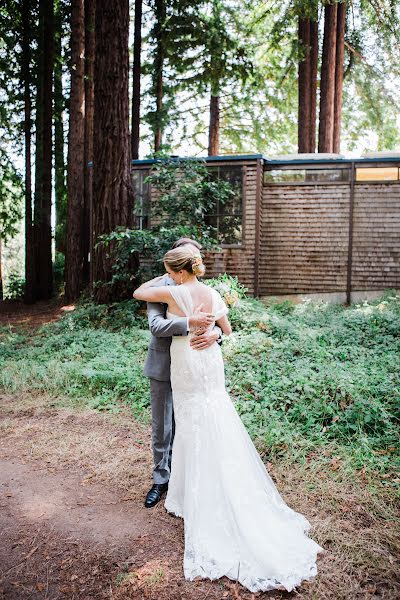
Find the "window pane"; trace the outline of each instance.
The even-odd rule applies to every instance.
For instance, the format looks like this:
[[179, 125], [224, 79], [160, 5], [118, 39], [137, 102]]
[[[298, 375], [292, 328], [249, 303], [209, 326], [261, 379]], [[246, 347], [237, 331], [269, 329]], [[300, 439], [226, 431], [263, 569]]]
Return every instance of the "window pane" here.
[[289, 182], [304, 181], [306, 171], [303, 169], [298, 169], [294, 170], [272, 170], [264, 172], [264, 184], [273, 183], [280, 183]]
[[242, 240], [242, 223], [243, 201], [243, 170], [242, 166], [224, 166], [209, 167], [209, 171], [213, 178], [219, 179], [228, 182], [233, 189], [233, 196], [224, 203], [219, 202], [215, 209], [215, 214], [206, 216], [206, 223], [211, 226], [217, 229], [219, 242], [223, 244], [240, 244]]
[[396, 167], [364, 167], [356, 169], [356, 181], [390, 181], [399, 179], [399, 169]]
[[149, 228], [150, 200], [150, 186], [145, 180], [149, 173], [147, 171], [133, 171], [132, 175], [132, 179], [134, 198], [134, 208], [135, 226], [139, 229], [145, 229]]
[[350, 170], [334, 168], [330, 169], [317, 169], [287, 169], [264, 171], [264, 184], [273, 183], [320, 182], [342, 182], [349, 181]]
[[216, 229], [218, 229], [218, 216], [216, 215], [208, 215], [206, 216], [205, 217], [205, 222], [207, 226], [210, 226]]
[[350, 171], [349, 169], [306, 169], [305, 181], [331, 181], [336, 182], [349, 181], [349, 177]]
[[242, 239], [242, 215], [237, 215], [235, 216], [228, 216], [220, 217], [219, 222], [219, 239], [222, 244], [240, 244]]

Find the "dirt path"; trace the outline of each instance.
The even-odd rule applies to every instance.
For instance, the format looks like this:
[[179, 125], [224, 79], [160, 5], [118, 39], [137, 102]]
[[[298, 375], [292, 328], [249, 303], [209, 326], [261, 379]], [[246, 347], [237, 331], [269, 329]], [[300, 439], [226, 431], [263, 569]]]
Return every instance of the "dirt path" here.
[[[182, 572], [183, 544], [182, 521], [167, 514], [161, 503], [151, 511], [143, 507], [143, 497], [150, 483], [150, 440], [148, 427], [135, 423], [128, 413], [115, 416], [99, 414], [95, 412], [49, 407], [50, 398], [2, 396], [0, 401], [1, 440], [0, 445], [0, 598], [13, 600], [29, 598], [54, 599], [68, 598], [84, 600], [110, 598], [121, 600], [130, 599], [197, 600], [239, 597], [248, 600], [254, 596], [226, 580], [213, 583], [207, 581], [185, 582]], [[273, 594], [272, 597], [284, 597], [289, 595]]]

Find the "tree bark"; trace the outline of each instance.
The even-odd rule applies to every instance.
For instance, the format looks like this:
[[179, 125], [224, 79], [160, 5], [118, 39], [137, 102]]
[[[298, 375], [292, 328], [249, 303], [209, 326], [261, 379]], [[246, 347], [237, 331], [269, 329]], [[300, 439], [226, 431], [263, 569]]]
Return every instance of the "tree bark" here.
[[56, 2], [55, 17], [55, 54], [54, 77], [54, 160], [55, 182], [55, 214], [56, 218], [55, 239], [56, 252], [66, 253], [66, 241], [67, 197], [65, 174], [64, 139], [63, 114], [64, 108], [64, 100], [62, 82], [62, 32], [63, 18], [60, 0]]
[[84, 52], [85, 48], [84, 5], [84, 0], [72, 0], [71, 7], [71, 57], [72, 61], [71, 78], [70, 109], [68, 148], [67, 188], [68, 192], [67, 225], [67, 244], [65, 282], [65, 297], [69, 302], [79, 297], [83, 283], [83, 253], [82, 232], [84, 216], [84, 124], [85, 112], [84, 79]]
[[92, 206], [93, 202], [92, 193], [93, 157], [93, 123], [94, 101], [94, 69], [95, 47], [95, 0], [85, 0], [85, 110], [84, 133], [84, 219], [82, 236], [83, 242], [83, 278], [84, 286], [90, 285], [90, 290], [92, 286], [91, 277], [91, 267], [93, 256], [92, 215]]
[[24, 301], [28, 304], [35, 302], [35, 292], [34, 288], [35, 276], [34, 245], [34, 237], [32, 207], [31, 148], [32, 124], [31, 114], [32, 110], [31, 103], [31, 32], [30, 24], [31, 12], [31, 0], [24, 0], [22, 4], [22, 53], [21, 76], [24, 98], [24, 129], [25, 151], [25, 284]]
[[[110, 233], [119, 226], [129, 227], [131, 223], [132, 207], [130, 176], [129, 106], [128, 91], [129, 69], [128, 41], [129, 27], [129, 0], [115, 0], [112, 4], [107, 0], [97, 0], [96, 11], [94, 84], [95, 88], [94, 119], [93, 196], [93, 221], [95, 242], [100, 235]], [[118, 298], [118, 288], [109, 285], [112, 278], [112, 264], [103, 245], [99, 245], [94, 251], [93, 274], [95, 289], [95, 297], [98, 302], [107, 302]]]
[[316, 131], [317, 109], [317, 88], [318, 66], [318, 15], [316, 15], [315, 20], [310, 20], [310, 101], [310, 124], [309, 133], [310, 137], [309, 142], [309, 148], [308, 152], [314, 153], [316, 149]]
[[155, 0], [156, 32], [156, 42], [157, 46], [156, 51], [154, 69], [154, 85], [156, 101], [156, 106], [154, 136], [154, 146], [155, 152], [160, 151], [162, 145], [163, 123], [163, 74], [165, 57], [163, 35], [163, 31], [166, 15], [165, 0]]
[[37, 107], [37, 111], [42, 113], [42, 128], [41, 132], [42, 156], [41, 177], [38, 183], [40, 187], [40, 192], [37, 221], [35, 217], [37, 239], [38, 259], [36, 272], [37, 280], [37, 299], [48, 299], [52, 296], [53, 288], [52, 265], [51, 199], [52, 189], [52, 120], [54, 52], [54, 11], [53, 0], [43, 0], [39, 3], [42, 7], [43, 25], [43, 48], [42, 73], [43, 77], [41, 98], [42, 102]]
[[134, 37], [133, 75], [132, 109], [131, 140], [131, 153], [132, 159], [139, 159], [140, 128], [140, 112], [141, 66], [142, 18], [142, 0], [135, 0], [135, 14]]
[[208, 154], [210, 156], [214, 156], [219, 154], [219, 138], [220, 116], [220, 97], [215, 95], [211, 93], [210, 100], [210, 114], [209, 131]]
[[337, 12], [337, 4], [325, 4], [325, 13], [324, 34], [322, 58], [320, 92], [320, 115], [318, 152], [333, 152], [334, 107], [335, 91], [335, 74], [336, 52]]
[[3, 285], [2, 266], [2, 242], [0, 237], [0, 301], [3, 301]]
[[335, 88], [334, 111], [333, 151], [338, 154], [340, 151], [341, 123], [343, 90], [344, 70], [344, 44], [346, 21], [346, 0], [338, 4], [336, 48], [335, 75]]
[[298, 74], [298, 153], [306, 153], [310, 152], [311, 103], [310, 105], [311, 80], [310, 32], [310, 18], [299, 17], [298, 30], [298, 40], [301, 47], [302, 54], [299, 61]]

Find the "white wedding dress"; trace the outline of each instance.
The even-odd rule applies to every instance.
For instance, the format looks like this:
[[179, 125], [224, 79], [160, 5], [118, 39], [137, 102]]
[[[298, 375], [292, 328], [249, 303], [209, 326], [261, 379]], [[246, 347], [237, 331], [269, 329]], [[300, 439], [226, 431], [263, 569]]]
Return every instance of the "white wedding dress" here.
[[[304, 580], [310, 580], [317, 574], [316, 559], [322, 548], [305, 534], [311, 526], [306, 518], [288, 507], [279, 494], [242, 423], [225, 388], [224, 368], [221, 350], [217, 343], [202, 351], [190, 349], [190, 335], [186, 337], [174, 337], [171, 346], [171, 378], [176, 429], [172, 454], [171, 474], [165, 505], [167, 511], [183, 518], [185, 533], [184, 574], [186, 579], [192, 580], [196, 577], [215, 579], [225, 576], [233, 580], [237, 580], [252, 592], [271, 590], [282, 586], [290, 591]], [[176, 303], [185, 315], [194, 314], [190, 291], [182, 285], [169, 288]], [[213, 312], [216, 320], [228, 311], [220, 295], [210, 288], [213, 298]], [[168, 312], [168, 319], [178, 316]]]

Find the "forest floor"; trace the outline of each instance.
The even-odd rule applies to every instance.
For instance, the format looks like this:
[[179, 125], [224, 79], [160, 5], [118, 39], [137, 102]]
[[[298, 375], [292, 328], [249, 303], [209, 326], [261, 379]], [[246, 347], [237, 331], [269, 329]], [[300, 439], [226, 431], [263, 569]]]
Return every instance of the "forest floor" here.
[[[264, 594], [253, 594], [228, 580], [186, 582], [182, 572], [183, 548], [183, 521], [167, 514], [162, 503], [150, 510], [144, 508], [143, 499], [151, 483], [150, 429], [148, 425], [135, 421], [130, 410], [122, 405], [117, 413], [103, 413], [72, 405], [70, 400], [34, 392], [0, 396], [0, 599], [15, 600], [34, 598], [42, 599], [191, 600], [274, 598], [294, 598], [320, 600], [399, 598], [400, 592], [395, 555], [398, 541], [395, 524], [395, 506], [379, 483], [366, 480], [361, 472], [357, 482], [338, 477], [341, 466], [333, 462], [331, 472], [322, 472], [310, 456], [309, 464], [295, 467], [282, 464], [267, 465], [287, 503], [308, 517], [313, 525], [313, 536], [326, 550], [318, 562], [319, 574], [315, 582], [306, 582], [293, 593], [276, 591]], [[26, 309], [0, 315], [0, 322], [33, 327], [57, 318], [62, 314], [61, 305], [49, 303], [33, 310]]]

